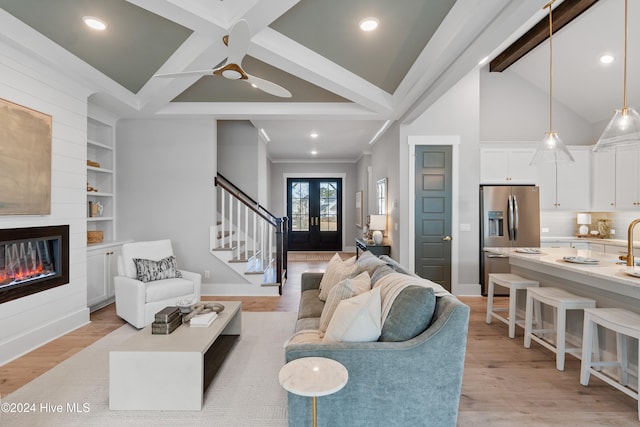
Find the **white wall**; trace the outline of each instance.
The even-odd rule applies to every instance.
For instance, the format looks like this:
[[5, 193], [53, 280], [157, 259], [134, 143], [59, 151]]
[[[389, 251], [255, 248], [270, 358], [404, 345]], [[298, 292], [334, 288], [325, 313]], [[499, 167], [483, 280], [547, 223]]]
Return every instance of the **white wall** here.
[[[490, 73], [487, 65], [480, 70], [480, 141], [540, 141], [549, 127], [549, 96], [547, 92], [542, 91], [514, 73], [508, 70], [501, 73], [494, 72]], [[589, 145], [595, 143], [599, 135], [594, 137], [595, 127], [585, 120], [555, 100], [553, 106], [553, 130], [559, 132], [561, 138], [566, 145]]]
[[[391, 245], [391, 251], [390, 256], [399, 262], [400, 248], [400, 244], [407, 246], [408, 242], [400, 239], [399, 231], [395, 229], [394, 224], [398, 224], [399, 228], [401, 221], [399, 203], [401, 188], [408, 188], [401, 186], [401, 180], [398, 179], [401, 170], [407, 172], [406, 165], [402, 165], [400, 161], [399, 134], [400, 130], [398, 125], [394, 124], [373, 146], [371, 162], [372, 170], [371, 182], [369, 184], [368, 214], [373, 214], [377, 213], [376, 206], [376, 184], [379, 179], [387, 177], [387, 207], [388, 211], [387, 220], [387, 229], [384, 234], [385, 238], [385, 243]], [[403, 264], [408, 267], [408, 263]]]
[[117, 127], [117, 214], [118, 218], [117, 233], [119, 239], [132, 239], [138, 241], [170, 238], [180, 268], [202, 274], [207, 270], [212, 270], [211, 283], [229, 283], [228, 278], [235, 276], [209, 252], [209, 227], [216, 222], [214, 180], [216, 173], [216, 121], [210, 118], [190, 119], [121, 120]]
[[343, 226], [344, 233], [343, 250], [351, 250], [355, 251], [355, 238], [361, 236], [354, 230], [361, 230], [355, 227], [355, 192], [359, 190], [356, 186], [357, 182], [357, 175], [355, 163], [272, 163], [271, 168], [271, 189], [270, 187], [272, 213], [277, 216], [286, 216], [286, 186], [285, 173], [290, 177], [300, 176], [303, 177], [309, 177], [315, 174], [318, 176], [325, 177], [335, 174], [338, 178], [341, 173], [345, 175], [342, 188], [344, 205]]
[[264, 203], [267, 192], [266, 188], [267, 182], [260, 173], [266, 173], [266, 151], [264, 142], [259, 138], [258, 131], [249, 121], [218, 121], [218, 172], [254, 199], [260, 203]]
[[86, 234], [86, 166], [87, 100], [89, 91], [44, 65], [26, 57], [11, 47], [0, 42], [0, 98], [25, 106], [52, 116], [52, 160], [51, 215], [0, 216], [0, 229], [70, 224], [70, 280], [68, 284], [2, 304], [0, 314], [0, 365], [5, 363], [45, 343], [89, 322], [89, 311], [87, 307]]
[[[470, 224], [470, 231], [457, 231], [458, 224], [452, 224], [453, 237], [458, 239], [457, 245], [459, 249], [456, 262], [452, 267], [458, 269], [458, 284], [453, 283], [452, 292], [457, 293], [472, 294], [480, 291], [479, 283], [479, 138], [480, 80], [478, 70], [474, 70], [461, 80], [417, 119], [409, 125], [402, 126], [400, 132], [400, 171], [400, 188], [409, 188], [409, 179], [413, 179], [407, 172], [409, 163], [415, 160], [409, 157], [408, 137], [424, 135], [455, 135], [460, 137], [458, 174], [459, 182], [459, 199], [452, 202], [458, 206], [460, 224]], [[408, 224], [409, 213], [413, 208], [413, 196], [402, 190], [399, 197], [401, 217], [400, 231], [400, 262], [410, 268], [413, 261], [409, 262], [409, 234], [414, 231]]]

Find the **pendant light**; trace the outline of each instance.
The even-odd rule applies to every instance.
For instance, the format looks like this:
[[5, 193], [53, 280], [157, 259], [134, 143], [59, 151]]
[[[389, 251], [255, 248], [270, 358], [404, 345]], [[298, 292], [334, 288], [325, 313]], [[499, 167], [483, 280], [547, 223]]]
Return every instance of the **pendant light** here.
[[550, 163], [573, 162], [574, 160], [568, 149], [562, 141], [558, 133], [553, 131], [552, 123], [553, 87], [552, 71], [553, 67], [552, 58], [553, 58], [552, 41], [553, 30], [552, 11], [552, 6], [555, 0], [552, 0], [543, 7], [549, 9], [549, 131], [545, 135], [538, 147], [530, 163], [532, 165], [536, 165], [542, 163]]
[[623, 109], [617, 110], [595, 146], [593, 151], [603, 151], [614, 148], [618, 146], [626, 146], [640, 144], [640, 116], [636, 110], [631, 107], [627, 107], [627, 44], [628, 22], [628, 0], [625, 0], [624, 31], [624, 63], [623, 86]]

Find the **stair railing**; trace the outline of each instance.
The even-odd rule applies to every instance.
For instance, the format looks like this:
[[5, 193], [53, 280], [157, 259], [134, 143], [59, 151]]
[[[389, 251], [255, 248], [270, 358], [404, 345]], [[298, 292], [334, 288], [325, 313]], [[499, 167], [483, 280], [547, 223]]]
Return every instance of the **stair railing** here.
[[[249, 259], [249, 244], [242, 245], [242, 238], [247, 239], [252, 234], [252, 253], [254, 268], [261, 268], [265, 270], [271, 262], [272, 256], [273, 241], [275, 237], [276, 251], [275, 261], [276, 267], [276, 280], [279, 285], [279, 293], [282, 294], [282, 284], [287, 274], [287, 256], [288, 218], [275, 216], [251, 197], [223, 176], [218, 173], [214, 184], [221, 189], [219, 209], [223, 219], [220, 226], [220, 234], [223, 245], [225, 245], [227, 233], [229, 237], [229, 248], [235, 247], [236, 258], [242, 258], [242, 250], [244, 246], [244, 259]], [[224, 217], [228, 218], [230, 224], [234, 222], [234, 204], [235, 206], [235, 224], [238, 232], [234, 235], [236, 239], [234, 247], [232, 229], [227, 232]], [[252, 230], [249, 229], [250, 215], [252, 219]], [[241, 228], [244, 218], [244, 229]], [[265, 232], [269, 234], [265, 239]]]

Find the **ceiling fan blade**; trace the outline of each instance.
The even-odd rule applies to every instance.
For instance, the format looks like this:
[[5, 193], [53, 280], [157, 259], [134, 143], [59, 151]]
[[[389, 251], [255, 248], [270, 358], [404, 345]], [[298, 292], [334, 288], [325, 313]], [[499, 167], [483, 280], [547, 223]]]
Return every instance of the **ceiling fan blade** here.
[[176, 77], [199, 76], [204, 76], [211, 75], [213, 74], [213, 70], [209, 69], [208, 70], [192, 71], [187, 71], [174, 73], [156, 74], [152, 77], [171, 78]]
[[247, 78], [245, 81], [254, 85], [259, 89], [265, 92], [278, 97], [289, 98], [293, 95], [286, 89], [272, 82], [247, 74]]
[[228, 56], [227, 63], [238, 64], [239, 66], [246, 54], [249, 46], [251, 36], [249, 26], [246, 20], [241, 19], [232, 28], [228, 37]]

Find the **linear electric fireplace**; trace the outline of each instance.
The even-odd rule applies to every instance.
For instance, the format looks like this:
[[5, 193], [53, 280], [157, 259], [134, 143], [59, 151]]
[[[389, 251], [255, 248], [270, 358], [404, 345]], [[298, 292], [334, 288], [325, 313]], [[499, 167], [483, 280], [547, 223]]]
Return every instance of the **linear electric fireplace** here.
[[52, 226], [6, 229], [0, 229], [0, 303], [9, 301], [69, 283], [69, 225], [61, 226]]

